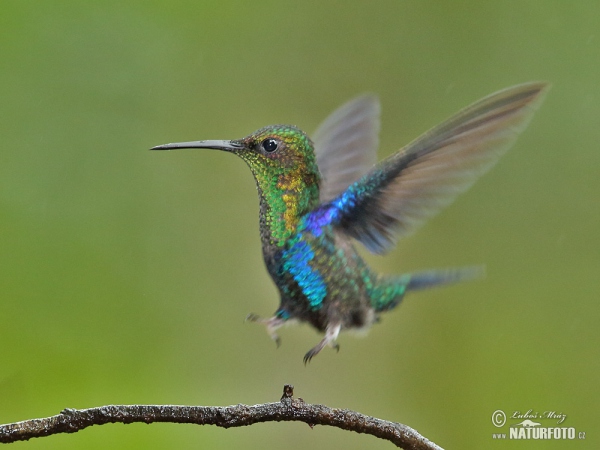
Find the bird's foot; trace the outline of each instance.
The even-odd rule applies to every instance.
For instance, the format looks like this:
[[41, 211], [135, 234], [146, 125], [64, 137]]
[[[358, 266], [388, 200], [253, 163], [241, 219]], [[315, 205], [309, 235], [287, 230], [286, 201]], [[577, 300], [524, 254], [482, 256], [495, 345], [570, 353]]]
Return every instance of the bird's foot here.
[[267, 332], [271, 338], [271, 339], [275, 341], [277, 348], [281, 345], [281, 340], [276, 332], [276, 330], [284, 324], [286, 320], [280, 317], [274, 316], [270, 318], [266, 319], [252, 313], [249, 313], [245, 320], [265, 325]]
[[330, 346], [339, 352], [339, 345], [335, 342], [338, 336], [341, 329], [341, 324], [331, 325], [331, 324], [327, 326], [324, 338], [314, 347], [305, 354], [304, 359], [305, 366], [315, 356], [326, 346], [328, 345]]

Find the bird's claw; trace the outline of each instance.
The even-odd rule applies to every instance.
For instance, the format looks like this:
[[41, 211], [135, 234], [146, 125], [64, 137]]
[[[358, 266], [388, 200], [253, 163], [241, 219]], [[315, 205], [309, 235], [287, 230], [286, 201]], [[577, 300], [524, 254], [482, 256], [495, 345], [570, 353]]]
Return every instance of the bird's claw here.
[[267, 332], [271, 338], [276, 343], [276, 347], [279, 348], [281, 344], [281, 340], [275, 331], [284, 324], [285, 320], [279, 317], [275, 316], [268, 319], [263, 318], [253, 313], [249, 313], [246, 317], [245, 321], [257, 323], [265, 325]]
[[317, 345], [307, 352], [304, 358], [304, 364], [306, 365], [317, 354], [326, 346], [328, 345], [335, 349], [339, 352], [339, 344], [337, 344], [336, 340], [338, 336], [341, 329], [341, 324], [329, 324], [326, 330], [325, 335], [321, 341]]
[[259, 322], [262, 320], [261, 317], [253, 313], [249, 313], [246, 317], [244, 321], [247, 322]]
[[303, 359], [304, 364], [307, 365], [311, 360], [318, 352], [314, 348], [312, 349], [306, 353]]

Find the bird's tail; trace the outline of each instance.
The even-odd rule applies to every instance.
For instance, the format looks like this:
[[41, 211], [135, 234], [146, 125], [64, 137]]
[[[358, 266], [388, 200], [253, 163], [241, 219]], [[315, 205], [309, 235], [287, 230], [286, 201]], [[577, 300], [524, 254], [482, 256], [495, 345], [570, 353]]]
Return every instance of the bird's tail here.
[[370, 292], [370, 296], [372, 305], [376, 312], [381, 312], [390, 310], [397, 306], [408, 291], [419, 290], [441, 285], [452, 284], [461, 281], [467, 281], [482, 277], [485, 272], [483, 266], [477, 266], [454, 269], [446, 269], [426, 271], [410, 274], [405, 274], [398, 276], [383, 276], [377, 280]]

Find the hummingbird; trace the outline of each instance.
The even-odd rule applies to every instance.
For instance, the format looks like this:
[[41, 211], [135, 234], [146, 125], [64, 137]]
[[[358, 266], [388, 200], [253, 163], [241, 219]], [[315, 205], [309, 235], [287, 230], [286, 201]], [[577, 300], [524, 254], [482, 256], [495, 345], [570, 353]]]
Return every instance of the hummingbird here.
[[336, 340], [341, 330], [367, 329], [378, 320], [381, 313], [394, 309], [408, 292], [473, 278], [481, 271], [476, 268], [435, 270], [395, 275], [374, 273], [356, 250], [357, 241], [370, 252], [381, 255], [394, 247], [398, 239], [407, 236], [466, 190], [505, 153], [528, 123], [549, 87], [546, 82], [530, 82], [500, 90], [470, 105], [377, 164], [376, 155], [380, 125], [380, 102], [374, 94], [361, 95], [338, 108], [319, 126], [312, 138], [294, 125], [269, 125], [241, 139], [191, 141], [156, 146], [150, 150], [196, 149], [215, 149], [238, 155], [249, 166], [256, 183], [259, 199], [260, 235], [265, 266], [280, 294], [280, 304], [272, 317], [266, 319], [251, 313], [246, 319], [264, 324], [268, 333], [278, 346], [280, 342], [276, 330], [290, 321], [307, 322], [323, 334], [323, 338], [304, 355], [305, 365], [326, 346], [339, 350]]

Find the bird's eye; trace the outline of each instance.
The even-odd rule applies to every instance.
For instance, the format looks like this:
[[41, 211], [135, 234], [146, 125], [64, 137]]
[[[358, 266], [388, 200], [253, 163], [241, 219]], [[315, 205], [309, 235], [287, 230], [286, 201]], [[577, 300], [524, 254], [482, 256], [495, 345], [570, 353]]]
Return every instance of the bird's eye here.
[[278, 146], [278, 142], [274, 139], [270, 138], [266, 139], [261, 143], [262, 147], [267, 153], [271, 153], [277, 150]]

